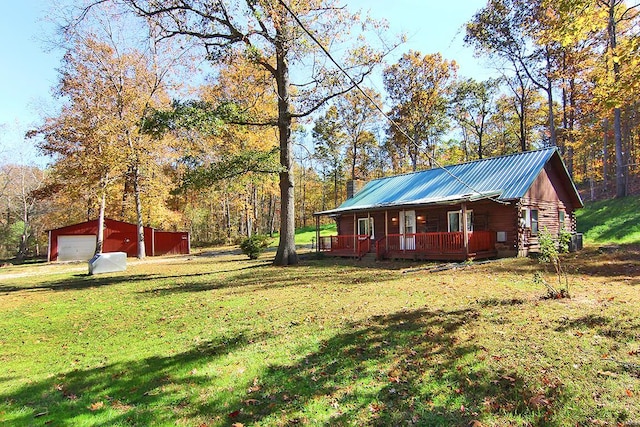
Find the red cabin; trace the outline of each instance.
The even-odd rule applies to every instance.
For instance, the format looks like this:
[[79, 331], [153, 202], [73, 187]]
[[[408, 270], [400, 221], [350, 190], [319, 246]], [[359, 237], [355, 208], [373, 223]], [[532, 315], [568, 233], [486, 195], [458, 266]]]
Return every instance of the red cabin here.
[[564, 230], [575, 233], [576, 228], [574, 211], [583, 206], [581, 199], [556, 148], [540, 150], [486, 159], [450, 166], [372, 180], [337, 208], [315, 214], [317, 226], [321, 216], [332, 216], [337, 224], [338, 236], [321, 237], [317, 231], [318, 251], [338, 256], [362, 257], [370, 252], [378, 258], [404, 258], [430, 260], [462, 260], [525, 255], [538, 250], [538, 233], [545, 229], [554, 236]]

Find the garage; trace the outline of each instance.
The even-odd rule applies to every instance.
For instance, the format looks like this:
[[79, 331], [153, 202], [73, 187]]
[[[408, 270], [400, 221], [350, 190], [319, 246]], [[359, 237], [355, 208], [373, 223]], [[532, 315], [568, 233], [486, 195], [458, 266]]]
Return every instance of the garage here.
[[96, 246], [96, 235], [61, 235], [57, 237], [58, 256], [57, 257], [58, 261], [88, 261], [94, 255]]
[[[96, 238], [98, 231], [98, 219], [66, 226], [48, 231], [49, 236], [48, 261], [87, 261], [95, 254]], [[103, 241], [103, 253], [124, 252], [130, 257], [137, 256], [138, 247], [137, 238], [137, 225], [129, 223], [105, 218], [103, 225], [104, 236]], [[173, 254], [190, 254], [190, 240], [188, 232], [158, 231], [150, 227], [144, 227], [145, 256], [151, 256]]]

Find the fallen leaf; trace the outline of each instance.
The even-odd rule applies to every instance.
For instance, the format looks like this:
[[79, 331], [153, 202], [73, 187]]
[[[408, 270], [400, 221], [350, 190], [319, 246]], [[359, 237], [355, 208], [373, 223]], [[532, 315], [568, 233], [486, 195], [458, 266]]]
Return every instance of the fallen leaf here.
[[539, 394], [529, 399], [529, 404], [535, 408], [538, 409], [542, 407], [544, 407], [549, 406], [550, 402], [546, 397], [546, 396], [542, 394]]
[[244, 424], [242, 423], [237, 422], [237, 423], [232, 424], [232, 427], [244, 427]]
[[484, 425], [480, 422], [477, 420], [472, 420], [468, 425], [468, 427], [484, 427]]
[[369, 405], [369, 408], [370, 412], [375, 413], [377, 413], [382, 409], [380, 405], [373, 403]]
[[104, 402], [100, 401], [99, 401], [91, 404], [88, 408], [88, 409], [92, 411], [96, 411], [102, 409], [104, 406]]
[[239, 414], [240, 416], [240, 412], [241, 411], [238, 410], [234, 411], [228, 414], [228, 417], [231, 418], [236, 418]]
[[632, 397], [633, 396], [633, 392], [631, 390], [627, 389], [625, 391], [628, 397]]

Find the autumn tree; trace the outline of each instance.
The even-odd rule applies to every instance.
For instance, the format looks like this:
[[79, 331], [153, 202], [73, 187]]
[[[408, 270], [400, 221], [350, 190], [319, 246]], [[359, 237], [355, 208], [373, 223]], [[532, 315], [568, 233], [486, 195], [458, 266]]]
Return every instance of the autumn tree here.
[[[342, 181], [343, 177], [346, 139], [339, 120], [338, 110], [334, 104], [326, 110], [324, 114], [317, 118], [312, 129], [312, 137], [314, 144], [314, 155], [325, 179], [330, 177], [332, 181], [333, 205], [334, 208], [339, 205], [339, 185]], [[322, 210], [326, 210], [326, 203], [323, 203]]]
[[161, 163], [169, 159], [161, 143], [142, 132], [146, 116], [151, 109], [169, 101], [165, 91], [164, 72], [160, 70], [150, 57], [141, 51], [114, 45], [111, 38], [108, 43], [91, 36], [76, 34], [72, 45], [64, 58], [58, 91], [58, 95], [66, 101], [59, 114], [48, 118], [46, 122], [36, 133], [43, 135], [42, 150], [56, 159], [55, 169], [60, 171], [52, 175], [63, 180], [68, 184], [89, 186], [96, 189], [99, 202], [99, 229], [96, 248], [96, 254], [102, 251], [102, 228], [108, 196], [116, 184], [123, 186], [120, 198], [124, 207], [129, 192], [133, 193], [138, 232], [138, 258], [145, 258], [143, 222], [143, 192], [152, 197], [151, 184], [161, 181]]
[[[494, 99], [497, 89], [497, 81], [489, 80], [483, 82], [479, 82], [472, 79], [466, 79], [455, 84], [453, 91], [452, 105], [454, 117], [462, 130], [465, 152], [469, 142], [473, 139], [476, 150], [477, 159], [482, 159], [484, 155], [484, 138], [489, 117], [494, 107]], [[467, 160], [470, 159], [467, 153]]]
[[373, 132], [374, 128], [381, 116], [372, 101], [378, 105], [382, 104], [380, 94], [369, 88], [362, 88], [366, 95], [359, 91], [353, 91], [336, 101], [339, 126], [344, 135], [347, 148], [347, 159], [350, 165], [350, 180], [366, 179], [368, 172], [368, 153], [377, 150], [377, 141]]
[[466, 29], [465, 42], [475, 47], [478, 53], [488, 56], [496, 56], [511, 66], [518, 78], [523, 80], [524, 76], [545, 93], [547, 97], [548, 117], [548, 144], [557, 146], [555, 117], [554, 110], [554, 91], [552, 70], [555, 59], [557, 43], [551, 39], [540, 40], [535, 37], [536, 33], [540, 31], [540, 26], [543, 21], [535, 19], [545, 11], [541, 8], [539, 0], [533, 2], [522, 0], [489, 0], [484, 8], [477, 12], [467, 24]]
[[43, 125], [35, 133], [43, 136], [40, 147], [44, 153], [53, 157], [58, 162], [54, 166], [58, 171], [54, 176], [64, 180], [67, 185], [88, 186], [95, 189], [99, 204], [99, 232], [97, 237], [96, 254], [102, 251], [102, 226], [108, 191], [115, 181], [122, 176], [126, 162], [125, 149], [114, 127], [114, 118], [117, 117], [116, 103], [108, 81], [101, 74], [101, 61], [95, 58], [107, 59], [111, 49], [90, 37], [65, 55], [57, 94], [68, 100], [57, 116], [49, 117]]
[[[296, 264], [298, 260], [295, 245], [294, 167], [291, 132], [293, 122], [314, 112], [328, 100], [352, 89], [355, 81], [361, 81], [381, 59], [381, 54], [365, 44], [353, 45], [342, 50], [349, 56], [341, 60], [354, 80], [347, 80], [334, 67], [330, 67], [327, 58], [320, 50], [317, 42], [324, 46], [334, 46], [344, 40], [359, 44], [360, 38], [350, 36], [354, 24], [367, 24], [332, 0], [309, 0], [291, 3], [280, 0], [245, 0], [230, 4], [222, 0], [206, 2], [191, 0], [169, 3], [158, 1], [124, 0], [130, 7], [162, 29], [162, 38], [195, 38], [205, 47], [208, 58], [217, 63], [235, 55], [247, 58], [268, 72], [276, 91], [277, 115], [262, 124], [277, 126], [282, 170], [280, 174], [281, 224], [280, 241], [274, 262], [278, 265]], [[300, 67], [301, 84], [292, 84], [290, 69]]]
[[[633, 58], [620, 52], [619, 39], [623, 34], [622, 28], [625, 28], [625, 23], [635, 20], [635, 24], [626, 27], [630, 29], [637, 28], [640, 4], [628, 6], [624, 0], [597, 0], [598, 7], [605, 11], [607, 19], [606, 32], [606, 55], [609, 73], [610, 102], [613, 106], [613, 130], [615, 142], [616, 172], [616, 196], [620, 198], [627, 196], [626, 177], [627, 166], [624, 152], [622, 132], [622, 110], [621, 105], [623, 101], [622, 96], [623, 88], [619, 86], [623, 79], [623, 73], [631, 70], [623, 70], [634, 62], [624, 62]], [[637, 50], [637, 35], [635, 35], [635, 48], [630, 51]], [[635, 64], [636, 70], [640, 68], [636, 57]]]
[[0, 254], [15, 256], [17, 262], [21, 262], [31, 253], [39, 256], [38, 233], [44, 230], [38, 226], [39, 222], [37, 217], [43, 213], [42, 206], [36, 195], [37, 191], [44, 185], [46, 172], [33, 164], [4, 163], [0, 165]]
[[[173, 102], [173, 109], [155, 112], [148, 129], [153, 133], [170, 133], [179, 141], [176, 183], [177, 187], [176, 196], [182, 200], [189, 199], [189, 211], [199, 228], [212, 230], [206, 233], [218, 242], [224, 233], [228, 244], [238, 235], [251, 236], [254, 232], [273, 233], [276, 194], [272, 176], [281, 170], [277, 160], [277, 135], [272, 126], [266, 126], [261, 123], [277, 114], [270, 77], [266, 71], [245, 58], [235, 56], [233, 62], [219, 66], [215, 75], [210, 77], [209, 82], [198, 89], [198, 100]], [[223, 210], [216, 213], [207, 198], [216, 197], [224, 202], [216, 208]], [[208, 225], [200, 213], [206, 211], [197, 207], [198, 202], [210, 206], [205, 216], [211, 219]], [[236, 213], [242, 218], [235, 222]], [[218, 226], [226, 231], [220, 233]], [[266, 205], [268, 209], [260, 209]]]
[[402, 56], [398, 62], [386, 68], [383, 73], [384, 84], [391, 102], [391, 111], [390, 115], [394, 122], [388, 129], [392, 149], [398, 150], [396, 156], [404, 157], [406, 155], [410, 160], [411, 169], [415, 171], [423, 153], [433, 153], [438, 138], [447, 128], [447, 101], [451, 86], [456, 77], [457, 67], [456, 62], [443, 59], [439, 53], [423, 55], [419, 52], [410, 51]]

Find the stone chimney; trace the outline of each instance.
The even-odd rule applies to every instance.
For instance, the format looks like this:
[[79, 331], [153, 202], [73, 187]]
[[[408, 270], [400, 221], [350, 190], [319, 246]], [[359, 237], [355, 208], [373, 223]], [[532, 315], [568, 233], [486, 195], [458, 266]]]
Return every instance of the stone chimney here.
[[361, 180], [351, 180], [347, 182], [347, 199], [351, 199], [364, 185], [365, 181]]

